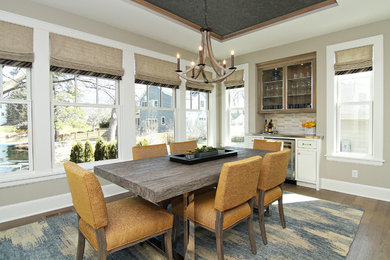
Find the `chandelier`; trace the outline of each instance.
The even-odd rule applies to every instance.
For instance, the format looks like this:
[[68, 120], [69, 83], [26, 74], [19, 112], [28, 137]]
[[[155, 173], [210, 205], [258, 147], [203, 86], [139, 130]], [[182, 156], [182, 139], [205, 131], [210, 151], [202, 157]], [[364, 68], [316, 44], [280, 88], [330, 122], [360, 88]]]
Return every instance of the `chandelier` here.
[[[177, 54], [177, 69], [176, 71], [179, 76], [184, 79], [191, 82], [202, 83], [216, 83], [221, 82], [233, 73], [237, 69], [234, 66], [234, 50], [231, 51], [230, 55], [231, 65], [227, 69], [226, 60], [223, 60], [221, 65], [215, 58], [212, 49], [210, 35], [211, 29], [207, 25], [207, 4], [206, 0], [205, 1], [205, 23], [206, 27], [202, 27], [200, 30], [202, 37], [201, 44], [198, 49], [199, 50], [199, 54], [196, 64], [193, 60], [190, 67], [183, 72], [180, 68], [180, 53]], [[205, 73], [207, 54], [208, 52], [209, 61], [217, 76], [216, 78], [207, 78]], [[198, 79], [201, 74], [204, 79]]]

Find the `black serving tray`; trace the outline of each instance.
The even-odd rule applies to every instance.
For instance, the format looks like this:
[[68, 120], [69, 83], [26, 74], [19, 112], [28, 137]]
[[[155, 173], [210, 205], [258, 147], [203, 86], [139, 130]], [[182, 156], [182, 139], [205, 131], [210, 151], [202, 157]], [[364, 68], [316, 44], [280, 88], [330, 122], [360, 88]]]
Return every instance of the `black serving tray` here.
[[220, 159], [237, 155], [237, 151], [235, 150], [230, 150], [226, 149], [224, 154], [218, 154], [206, 157], [198, 158], [187, 159], [183, 152], [182, 154], [168, 155], [169, 158], [170, 156], [170, 161], [176, 162], [184, 164], [191, 165], [204, 162]]

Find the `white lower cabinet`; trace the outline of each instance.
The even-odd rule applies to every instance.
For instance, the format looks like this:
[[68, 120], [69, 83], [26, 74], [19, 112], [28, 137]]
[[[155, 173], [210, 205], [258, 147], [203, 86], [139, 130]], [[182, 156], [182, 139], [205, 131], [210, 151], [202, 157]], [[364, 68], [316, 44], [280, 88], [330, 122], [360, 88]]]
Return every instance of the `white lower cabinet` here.
[[316, 171], [317, 167], [316, 164], [317, 156], [316, 151], [300, 149], [297, 149], [296, 158], [296, 170], [297, 168], [296, 175], [296, 180], [298, 181], [302, 181], [312, 183], [314, 184], [316, 181]]
[[315, 189], [319, 190], [319, 166], [321, 146], [321, 139], [315, 139], [311, 140], [303, 139], [296, 139], [296, 180], [298, 185], [308, 186], [311, 187], [315, 185]]

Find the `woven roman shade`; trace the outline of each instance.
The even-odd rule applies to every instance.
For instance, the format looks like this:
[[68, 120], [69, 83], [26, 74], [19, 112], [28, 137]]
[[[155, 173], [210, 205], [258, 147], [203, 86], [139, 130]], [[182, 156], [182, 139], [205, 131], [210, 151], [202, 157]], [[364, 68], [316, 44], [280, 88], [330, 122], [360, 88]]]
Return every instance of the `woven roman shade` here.
[[225, 81], [224, 84], [226, 86], [226, 90], [227, 89], [239, 88], [244, 87], [244, 80], [243, 75], [244, 77], [244, 71], [242, 70], [236, 70], [236, 71], [231, 74], [233, 75], [228, 76]]
[[52, 33], [50, 33], [50, 53], [51, 57], [50, 62], [50, 70], [53, 71], [67, 73], [78, 74], [97, 77], [116, 79], [120, 80], [124, 73], [122, 66], [122, 50], [94, 43], [73, 38]]
[[32, 67], [32, 62], [34, 61], [33, 46], [33, 29], [28, 27], [18, 25], [2, 21], [0, 21], [0, 64], [22, 67]]
[[350, 49], [348, 49], [335, 52], [335, 62], [334, 69], [336, 75], [349, 74], [367, 71], [373, 70], [372, 69], [373, 46], [371, 45], [364, 46]]
[[176, 64], [171, 62], [166, 61], [150, 57], [138, 54], [135, 54], [135, 65], [136, 69], [135, 76], [135, 82], [137, 83], [157, 86], [173, 88], [177, 88], [181, 83], [179, 77], [176, 72]]
[[[189, 90], [197, 91], [202, 92], [211, 93], [214, 87], [213, 84], [209, 83], [203, 83], [191, 82], [187, 81], [186, 84], [186, 89]], [[207, 71], [204, 71], [207, 78], [210, 79], [212, 78], [212, 73]], [[204, 80], [204, 78], [202, 74], [199, 75], [198, 79]], [[187, 73], [188, 78], [189, 77], [191, 77], [192, 73], [191, 71]], [[189, 69], [189, 67], [186, 67], [186, 69]], [[196, 75], [197, 71], [197, 69], [195, 72]]]

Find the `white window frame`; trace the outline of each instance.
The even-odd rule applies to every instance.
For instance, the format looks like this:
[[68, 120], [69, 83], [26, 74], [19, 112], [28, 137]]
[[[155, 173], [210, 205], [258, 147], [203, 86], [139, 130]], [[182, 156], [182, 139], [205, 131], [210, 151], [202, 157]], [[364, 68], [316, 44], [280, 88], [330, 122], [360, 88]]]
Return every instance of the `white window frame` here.
[[[26, 88], [27, 86], [26, 95], [26, 100], [20, 99], [4, 99], [2, 95], [3, 91], [2, 84], [3, 84], [2, 71], [4, 65], [0, 64], [0, 92], [1, 90], [0, 103], [3, 104], [23, 104], [27, 105], [27, 118], [28, 136], [27, 134], [28, 140], [28, 150], [29, 170], [19, 170], [11, 172], [3, 173], [1, 174], [0, 179], [12, 179], [21, 175], [22, 174], [28, 174], [34, 172], [33, 149], [32, 140], [32, 129], [31, 96], [31, 68], [25, 68], [27, 72], [26, 75]], [[18, 67], [16, 66], [10, 66], [13, 67]]]
[[[162, 93], [162, 89], [163, 87], [158, 86], [156, 87], [160, 87], [160, 106], [153, 106], [149, 102], [153, 100], [149, 100], [149, 86], [153, 85], [135, 83], [137, 84], [146, 86], [146, 91], [145, 95], [146, 95], [148, 99], [147, 101], [141, 101], [141, 106], [139, 106], [137, 102], [136, 105], [136, 111], [140, 110], [152, 110], [169, 111], [173, 111], [174, 125], [175, 123], [174, 132], [174, 139], [175, 141], [176, 131], [176, 123], [177, 125], [176, 116], [176, 93], [175, 89], [172, 89], [172, 108], [166, 108], [162, 107], [162, 101], [161, 97]], [[147, 102], [145, 103], [149, 105], [147, 106], [143, 106], [144, 102]], [[135, 133], [138, 133], [136, 128], [135, 128]], [[154, 101], [158, 102], [158, 99]], [[140, 119], [140, 125], [142, 121]], [[153, 101], [153, 105], [156, 103], [154, 102]], [[136, 134], [135, 135], [135, 139], [136, 138]], [[150, 119], [145, 119], [148, 120]]]
[[[210, 97], [211, 93], [206, 92], [207, 96], [207, 98], [204, 110], [200, 109], [201, 106], [200, 101], [200, 91], [190, 90], [186, 90], [185, 94], [187, 94], [187, 91], [190, 91], [190, 109], [187, 108], [186, 103], [185, 104], [186, 112], [206, 112], [207, 118], [207, 143], [209, 143], [210, 123], [210, 113], [209, 109], [210, 105]], [[192, 92], [198, 92], [198, 109], [192, 109]], [[185, 136], [187, 136], [187, 130], [185, 127]]]
[[[247, 116], [246, 114], [245, 103], [247, 102], [244, 102], [244, 106], [240, 107], [232, 107], [230, 103], [230, 93], [229, 89], [226, 89], [226, 94], [227, 112], [227, 124], [228, 122], [227, 134], [228, 142], [230, 146], [244, 146], [245, 142], [245, 135], [246, 131], [244, 131], [244, 138], [243, 142], [232, 142], [231, 139], [231, 112], [234, 111], [238, 111], [242, 110], [244, 114], [244, 118], [248, 117]], [[245, 89], [246, 88], [242, 88], [242, 89], [244, 92], [244, 100], [246, 100]], [[244, 122], [244, 127], [245, 125], [245, 120]]]
[[[50, 95], [51, 123], [51, 155], [52, 153], [51, 160], [52, 168], [54, 172], [58, 171], [62, 171], [63, 166], [55, 164], [55, 138], [54, 115], [54, 107], [57, 106], [85, 107], [98, 108], [109, 108], [116, 109], [117, 113], [118, 122], [117, 129], [117, 143], [119, 144], [120, 136], [120, 130], [119, 132], [121, 121], [119, 99], [120, 95], [119, 90], [120, 80], [114, 80], [116, 85], [115, 98], [115, 104], [111, 105], [105, 104], [98, 104], [98, 88], [96, 88], [96, 103], [77, 103], [77, 96], [78, 92], [77, 83], [77, 79], [75, 79], [75, 102], [58, 102], [54, 101], [54, 96], [53, 83], [52, 72], [50, 72], [50, 84], [51, 88]], [[118, 145], [118, 153], [117, 151], [118, 158], [114, 159], [110, 159], [83, 163], [79, 163], [80, 166], [88, 169], [93, 168], [93, 166], [116, 162], [121, 160], [120, 156], [121, 154], [120, 145]], [[82, 75], [70, 73], [63, 73], [66, 74], [72, 74], [76, 76], [84, 76], [86, 75]], [[96, 84], [98, 79], [99, 78], [91, 76], [87, 76], [96, 79]]]
[[[225, 85], [222, 83], [221, 106], [221, 116], [222, 122], [221, 131], [221, 142], [220, 146], [227, 146], [246, 147], [245, 138], [243, 143], [232, 143], [230, 137], [230, 114], [229, 97], [228, 92]], [[249, 111], [249, 103], [251, 102], [251, 98], [249, 94], [249, 63], [241, 64], [237, 66], [237, 70], [244, 70], [244, 95], [245, 100], [244, 109], [244, 117], [245, 117], [244, 121], [245, 135], [247, 135], [249, 128], [249, 118], [253, 116], [251, 116], [252, 111]]]
[[[384, 77], [383, 64], [383, 34], [371, 37], [327, 46], [327, 154], [326, 156], [327, 160], [370, 165], [382, 166], [384, 161], [383, 158], [383, 132], [384, 128], [383, 121], [384, 112], [383, 99], [383, 81]], [[343, 152], [339, 151], [338, 147], [337, 124], [337, 116], [338, 110], [336, 81], [334, 69], [335, 53], [337, 51], [359, 47], [373, 44], [373, 49], [372, 94], [372, 107], [371, 115], [372, 140], [371, 144], [372, 150], [372, 154], [362, 154]]]

